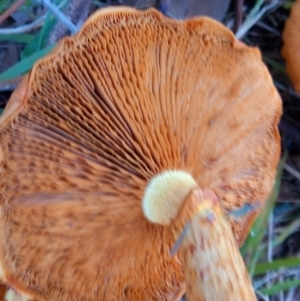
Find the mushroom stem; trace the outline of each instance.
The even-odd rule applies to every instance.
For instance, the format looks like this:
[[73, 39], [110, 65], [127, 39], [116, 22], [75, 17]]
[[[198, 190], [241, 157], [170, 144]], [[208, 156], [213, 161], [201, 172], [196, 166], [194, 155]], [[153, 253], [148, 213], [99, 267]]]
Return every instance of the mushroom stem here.
[[[204, 191], [199, 188], [191, 175], [181, 171], [168, 171], [153, 178], [147, 188], [142, 205], [144, 214], [149, 221], [169, 227], [176, 242], [170, 252], [172, 257], [176, 251], [182, 261], [187, 291], [187, 297], [189, 301], [252, 301], [256, 300], [255, 294], [250, 279], [228, 220], [221, 206], [219, 198], [211, 190]], [[238, 215], [250, 210], [247, 205], [234, 214]]]
[[4, 300], [7, 301], [25, 301], [29, 300], [27, 298], [22, 296], [16, 292], [12, 289], [9, 289], [6, 294]]
[[[194, 189], [188, 196], [185, 201], [171, 227], [173, 233], [176, 238], [180, 237], [183, 231], [185, 231], [184, 239], [178, 248], [178, 252], [183, 263], [184, 272], [186, 281], [187, 297], [188, 301], [223, 301], [234, 301], [243, 300], [252, 301], [257, 300], [248, 274], [229, 223], [226, 219], [217, 197], [212, 193], [198, 189]], [[189, 226], [185, 227], [188, 219]]]

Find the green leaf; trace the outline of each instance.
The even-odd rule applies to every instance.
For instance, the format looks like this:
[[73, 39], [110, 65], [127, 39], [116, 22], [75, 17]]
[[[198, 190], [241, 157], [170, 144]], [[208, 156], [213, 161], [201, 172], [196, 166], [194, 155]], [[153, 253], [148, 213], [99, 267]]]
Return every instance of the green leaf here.
[[1, 14], [9, 7], [10, 3], [11, 0], [3, 0], [1, 1], [0, 2], [0, 14]]
[[263, 60], [266, 64], [270, 66], [276, 70], [284, 74], [286, 74], [286, 72], [285, 67], [273, 60], [265, 56], [263, 56]]
[[281, 291], [284, 291], [292, 289], [300, 286], [300, 280], [298, 279], [294, 280], [288, 280], [280, 283], [274, 284], [270, 287], [268, 288], [264, 288], [260, 290], [259, 291], [264, 295], [273, 295], [277, 294]]
[[33, 40], [29, 43], [27, 45], [23, 50], [21, 53], [21, 59], [23, 59], [33, 54], [37, 51], [41, 50], [44, 46], [46, 41], [47, 40], [52, 29], [56, 22], [57, 22], [55, 18], [54, 19], [50, 13], [48, 13], [42, 28], [35, 36]]
[[256, 14], [257, 16], [257, 14], [260, 10], [263, 4], [264, 4], [264, 0], [257, 0], [254, 6], [249, 13], [246, 18], [244, 22], [249, 22], [250, 19], [251, 21]]
[[[273, 239], [271, 243], [273, 248], [274, 248], [283, 243], [289, 236], [300, 228], [300, 220], [298, 219], [296, 219], [287, 226], [285, 228], [275, 239]], [[260, 257], [264, 255], [262, 254], [266, 254], [268, 246], [265, 244], [261, 246], [258, 251], [260, 255], [258, 256]]]
[[44, 49], [36, 52], [30, 56], [22, 60], [11, 67], [5, 71], [1, 74], [0, 75], [0, 81], [10, 80], [27, 72], [30, 70], [36, 61], [44, 56], [52, 50], [54, 46], [50, 45]]
[[292, 1], [288, 1], [284, 3], [283, 6], [285, 9], [291, 9], [292, 6], [294, 2]]
[[[57, 22], [57, 19], [50, 11], [47, 15], [42, 27], [40, 31], [36, 34], [34, 39], [29, 43], [26, 46], [21, 53], [21, 59], [23, 59], [33, 54], [33, 53], [42, 49], [46, 46], [45, 44], [49, 38], [50, 34], [54, 27]], [[67, 4], [67, 0], [61, 1], [62, 0], [58, 0], [53, 2], [59, 5], [59, 9], [62, 9]]]
[[283, 259], [275, 260], [271, 262], [266, 262], [257, 264], [255, 268], [254, 275], [257, 275], [264, 274], [271, 271], [277, 270], [283, 268], [287, 268], [296, 267], [300, 266], [300, 258], [289, 258], [287, 259]]
[[0, 42], [9, 41], [10, 41], [18, 43], [29, 43], [34, 39], [35, 35], [29, 34], [13, 34], [1, 35], [0, 33]]
[[52, 29], [57, 21], [56, 18], [54, 18], [48, 13], [43, 26], [39, 34], [37, 42], [37, 49], [39, 50], [43, 48], [50, 34]]

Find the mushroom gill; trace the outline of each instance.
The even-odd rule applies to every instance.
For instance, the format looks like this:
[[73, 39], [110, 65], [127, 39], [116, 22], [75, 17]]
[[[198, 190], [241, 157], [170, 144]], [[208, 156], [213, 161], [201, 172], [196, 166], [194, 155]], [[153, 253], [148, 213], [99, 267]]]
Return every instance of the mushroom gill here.
[[[149, 222], [143, 214], [141, 201], [148, 185], [155, 176], [170, 170], [180, 171], [191, 175], [199, 187], [214, 191], [226, 212], [250, 204], [264, 202], [271, 190], [280, 151], [277, 123], [281, 114], [281, 101], [257, 49], [239, 45], [229, 30], [222, 25], [207, 18], [197, 18], [185, 21], [170, 20], [154, 10], [140, 11], [120, 7], [100, 10], [89, 19], [78, 34], [61, 41], [51, 54], [38, 62], [13, 94], [0, 120], [0, 190], [1, 194], [0, 237], [0, 278], [21, 295], [40, 300], [174, 301], [179, 299], [185, 289], [183, 270], [179, 256], [170, 256], [170, 248], [174, 242], [173, 236], [166, 227]], [[230, 220], [236, 242], [242, 244], [259, 209], [238, 220]]]

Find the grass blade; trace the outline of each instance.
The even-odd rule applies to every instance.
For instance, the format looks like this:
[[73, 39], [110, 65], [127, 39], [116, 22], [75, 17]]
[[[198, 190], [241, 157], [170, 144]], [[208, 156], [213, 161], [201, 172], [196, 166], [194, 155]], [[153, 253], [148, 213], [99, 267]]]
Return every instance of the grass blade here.
[[44, 56], [48, 53], [53, 49], [52, 45], [34, 53], [33, 54], [17, 63], [5, 71], [1, 74], [0, 75], [0, 81], [10, 80], [16, 77], [28, 72], [32, 67], [36, 61]]
[[259, 246], [264, 238], [265, 232], [261, 230], [267, 228], [268, 220], [270, 214], [273, 210], [276, 201], [278, 196], [284, 164], [286, 160], [287, 154], [285, 153], [279, 165], [275, 183], [273, 190], [265, 207], [261, 214], [257, 219], [254, 224], [252, 228], [251, 233], [248, 237], [245, 243], [241, 249], [241, 254], [246, 260], [249, 272], [251, 276], [253, 276], [255, 269], [257, 263], [260, 258], [261, 252], [259, 252]]
[[34, 39], [35, 35], [31, 34], [21, 33], [23, 34], [14, 34], [4, 35], [0, 35], [0, 42], [6, 42], [4, 41], [20, 43], [25, 43], [25, 44], [29, 43]]
[[275, 260], [271, 262], [265, 262], [257, 264], [255, 268], [254, 275], [257, 275], [264, 274], [271, 271], [277, 270], [283, 268], [289, 268], [293, 267], [294, 268], [298, 266], [300, 266], [300, 258], [289, 258], [287, 259], [281, 259]]
[[272, 285], [272, 287], [268, 288], [264, 288], [259, 291], [264, 295], [274, 295], [279, 293], [280, 291], [284, 291], [292, 289], [300, 286], [300, 279], [295, 279], [297, 280], [289, 280], [276, 284]]

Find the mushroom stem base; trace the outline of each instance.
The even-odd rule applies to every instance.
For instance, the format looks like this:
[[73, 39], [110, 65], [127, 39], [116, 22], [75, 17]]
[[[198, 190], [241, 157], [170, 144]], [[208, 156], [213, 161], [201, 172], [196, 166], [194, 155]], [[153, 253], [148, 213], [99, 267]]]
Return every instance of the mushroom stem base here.
[[186, 200], [178, 215], [179, 220], [174, 220], [174, 233], [177, 238], [181, 234], [177, 232], [182, 221], [186, 221], [187, 217], [191, 217], [189, 222], [190, 224], [183, 240], [178, 250], [183, 262], [184, 271], [186, 283], [187, 297], [188, 301], [241, 301], [245, 300], [249, 301], [253, 301], [257, 300], [248, 274], [229, 223], [226, 219], [217, 197], [212, 192], [204, 192], [199, 189], [195, 189], [190, 194]]
[[5, 297], [5, 301], [27, 301], [28, 299], [22, 296], [13, 290], [11, 289], [9, 289], [6, 293]]

